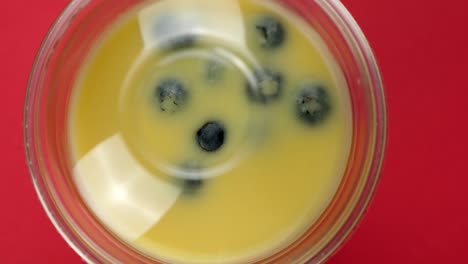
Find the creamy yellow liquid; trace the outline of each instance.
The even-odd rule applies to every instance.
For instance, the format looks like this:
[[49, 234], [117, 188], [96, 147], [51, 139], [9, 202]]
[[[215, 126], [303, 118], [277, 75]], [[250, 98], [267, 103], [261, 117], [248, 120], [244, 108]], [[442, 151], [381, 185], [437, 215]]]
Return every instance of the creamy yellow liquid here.
[[[113, 232], [131, 245], [155, 258], [176, 263], [221, 263], [253, 261], [281, 249], [300, 236], [319, 217], [335, 194], [346, 165], [351, 142], [351, 112], [349, 95], [341, 74], [318, 35], [303, 22], [277, 5], [249, 0], [233, 1], [196, 1], [172, 0], [164, 4], [146, 5], [123, 17], [110, 28], [93, 50], [76, 85], [70, 112], [70, 146], [75, 165], [75, 179], [82, 196], [99, 219]], [[220, 24], [206, 18], [202, 24], [210, 34], [200, 33], [193, 46], [164, 51], [151, 34], [152, 19], [180, 10], [185, 14], [200, 14], [204, 17], [223, 17]], [[326, 86], [332, 109], [324, 121], [316, 125], [307, 124], [297, 116], [294, 106], [301, 84], [307, 81], [317, 81]], [[267, 67], [283, 74], [284, 86], [281, 96], [272, 103], [253, 103], [246, 92], [246, 81], [253, 68]], [[175, 113], [162, 112], [154, 93], [159, 80], [168, 77], [178, 78], [185, 83], [190, 96], [183, 108]], [[287, 33], [283, 46], [270, 50], [262, 49], [253, 24], [256, 18], [266, 14], [276, 16], [282, 23]], [[195, 139], [196, 130], [208, 120], [220, 120], [226, 127], [226, 142], [218, 152], [210, 153], [201, 150]], [[199, 168], [204, 185], [189, 193], [184, 190], [184, 172], [178, 172], [191, 164]], [[215, 61], [221, 68], [221, 78], [207, 81], [207, 63]]]

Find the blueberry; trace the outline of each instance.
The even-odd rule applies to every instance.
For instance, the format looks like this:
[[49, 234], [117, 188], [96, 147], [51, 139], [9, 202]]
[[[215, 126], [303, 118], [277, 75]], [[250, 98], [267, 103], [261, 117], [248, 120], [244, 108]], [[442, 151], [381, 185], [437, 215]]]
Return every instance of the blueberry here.
[[172, 37], [166, 41], [162, 45], [164, 49], [172, 51], [177, 50], [190, 48], [196, 45], [196, 38], [194, 35], [190, 35], [186, 34], [188, 35], [183, 35]]
[[330, 100], [327, 92], [325, 88], [322, 84], [316, 83], [310, 83], [305, 85], [300, 91], [296, 99], [296, 111], [299, 117], [304, 121], [312, 125], [314, 125], [324, 121], [329, 114], [331, 108], [330, 104]]
[[219, 122], [215, 121], [211, 121], [204, 124], [196, 133], [196, 140], [198, 144], [201, 149], [207, 152], [214, 152], [220, 149], [223, 145], [225, 141], [225, 134], [226, 134], [224, 126]]
[[209, 60], [206, 62], [205, 71], [205, 77], [208, 82], [213, 83], [218, 81], [222, 79], [225, 71], [226, 69], [222, 62], [218, 61], [219, 60], [211, 59], [213, 60]]
[[281, 95], [283, 91], [284, 79], [282, 73], [274, 72], [268, 69], [264, 69], [260, 70], [257, 70], [254, 75], [255, 78], [254, 83], [247, 83], [247, 92], [249, 96], [253, 101], [261, 103], [269, 103], [278, 99]]
[[204, 180], [202, 179], [187, 179], [183, 180], [183, 192], [186, 194], [194, 194], [198, 192], [202, 188], [204, 184]]
[[165, 79], [160, 82], [157, 86], [156, 95], [159, 101], [160, 109], [164, 112], [173, 113], [178, 111], [185, 103], [187, 99], [188, 95], [187, 90], [185, 86], [180, 80], [172, 78], [168, 78], [170, 79]]
[[159, 40], [163, 40], [160, 47], [164, 50], [168, 50], [170, 51], [180, 49], [188, 48], [194, 46], [196, 42], [196, 38], [192, 31], [192, 24], [189, 19], [182, 16], [177, 15], [168, 13], [163, 15], [158, 18], [154, 26], [153, 31], [154, 37]]
[[255, 27], [259, 37], [262, 47], [270, 49], [276, 48], [281, 46], [284, 42], [286, 33], [282, 24], [275, 18], [270, 16], [266, 16], [261, 18], [256, 22]]
[[198, 193], [205, 183], [205, 181], [202, 177], [200, 171], [201, 173], [201, 168], [199, 163], [195, 161], [191, 160], [192, 161], [184, 162], [181, 166], [181, 175], [177, 176], [178, 183], [182, 188], [184, 194], [188, 194], [192, 195]]

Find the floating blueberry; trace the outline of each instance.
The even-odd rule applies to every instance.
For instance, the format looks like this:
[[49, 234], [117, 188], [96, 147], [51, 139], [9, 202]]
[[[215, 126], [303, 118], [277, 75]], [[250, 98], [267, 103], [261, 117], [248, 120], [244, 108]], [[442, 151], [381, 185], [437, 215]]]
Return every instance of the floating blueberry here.
[[200, 164], [194, 160], [190, 160], [183, 163], [181, 167], [181, 172], [178, 178], [180, 186], [183, 188], [183, 193], [191, 195], [198, 193], [205, 183], [205, 181], [201, 173], [202, 171]]
[[281, 73], [275, 72], [268, 69], [263, 69], [255, 72], [254, 76], [255, 78], [255, 83], [247, 82], [247, 92], [249, 96], [253, 101], [261, 103], [269, 103], [279, 98], [283, 91], [284, 79]]
[[225, 71], [226, 69], [224, 64], [220, 61], [213, 59], [206, 61], [205, 72], [205, 77], [208, 82], [213, 83], [218, 81], [222, 79]]
[[184, 180], [183, 181], [183, 192], [186, 194], [193, 194], [197, 193], [204, 184], [204, 180], [202, 179], [186, 179]]
[[157, 86], [156, 95], [159, 101], [160, 108], [163, 112], [174, 113], [178, 111], [185, 103], [187, 99], [188, 95], [187, 90], [185, 86], [180, 80], [172, 78], [168, 78], [170, 79], [165, 79], [160, 82]]
[[174, 50], [188, 48], [194, 46], [196, 42], [196, 37], [193, 33], [193, 23], [191, 17], [168, 13], [158, 17], [154, 25], [153, 32], [153, 37], [159, 41], [160, 41], [160, 49], [172, 51]]
[[211, 121], [204, 124], [196, 133], [196, 140], [201, 149], [207, 152], [214, 152], [220, 149], [223, 145], [225, 141], [225, 134], [226, 134], [224, 126], [219, 122], [215, 121]]
[[271, 49], [276, 48], [282, 45], [285, 39], [286, 35], [283, 25], [275, 18], [270, 16], [266, 16], [261, 18], [256, 22], [255, 27], [259, 37], [261, 43], [260, 43], [262, 47]]
[[327, 92], [323, 85], [318, 83], [309, 83], [304, 86], [300, 91], [296, 99], [296, 111], [299, 117], [303, 120], [312, 125], [317, 124], [325, 120], [329, 113], [331, 108], [330, 103], [329, 97]]
[[162, 45], [164, 49], [172, 51], [177, 50], [190, 48], [196, 45], [196, 38], [194, 35], [190, 35], [186, 34], [188, 35], [183, 35], [172, 37], [166, 41]]

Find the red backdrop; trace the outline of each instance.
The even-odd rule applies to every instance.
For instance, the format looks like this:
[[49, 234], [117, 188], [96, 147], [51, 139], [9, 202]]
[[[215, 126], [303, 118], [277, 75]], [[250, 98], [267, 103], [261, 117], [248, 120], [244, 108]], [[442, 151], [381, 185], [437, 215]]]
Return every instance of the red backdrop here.
[[[468, 1], [464, 0], [399, 0], [387, 1], [365, 0], [343, 0], [363, 29], [374, 49], [382, 71], [385, 83], [389, 110], [389, 134], [388, 149], [381, 182], [367, 216], [348, 242], [328, 263], [468, 263], [468, 174], [465, 170], [468, 144], [468, 79]], [[49, 26], [69, 0], [25, 1], [4, 1], [0, 10], [0, 87], [5, 93], [0, 96], [0, 119], [3, 124], [0, 130], [0, 171], [3, 175], [0, 185], [0, 202], [3, 213], [0, 217], [0, 251], [2, 255], [2, 263], [82, 263], [79, 258], [60, 237], [46, 216], [34, 192], [25, 163], [22, 141], [22, 108], [28, 75], [36, 52]]]

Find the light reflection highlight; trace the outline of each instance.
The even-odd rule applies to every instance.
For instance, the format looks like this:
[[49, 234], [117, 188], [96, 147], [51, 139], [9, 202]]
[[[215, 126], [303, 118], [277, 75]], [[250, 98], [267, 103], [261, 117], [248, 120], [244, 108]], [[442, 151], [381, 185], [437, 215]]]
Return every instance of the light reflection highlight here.
[[182, 192], [181, 187], [163, 181], [144, 168], [131, 154], [121, 136], [117, 134], [109, 138], [98, 145], [81, 159], [77, 163], [74, 169], [74, 175], [75, 181], [86, 203], [99, 219], [114, 233], [128, 241], [135, 241], [158, 222], [173, 205]]

